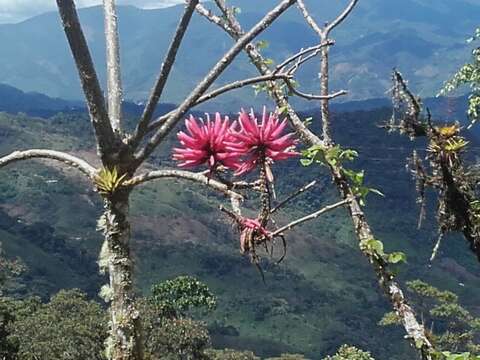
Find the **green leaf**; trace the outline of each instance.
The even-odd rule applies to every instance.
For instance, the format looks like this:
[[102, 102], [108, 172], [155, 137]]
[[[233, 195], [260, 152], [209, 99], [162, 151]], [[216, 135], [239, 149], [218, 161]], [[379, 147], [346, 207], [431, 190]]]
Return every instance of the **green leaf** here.
[[406, 262], [406, 254], [402, 252], [394, 252], [389, 254], [388, 253], [387, 261], [392, 264], [396, 264], [400, 262]]
[[278, 109], [278, 113], [281, 114], [287, 114], [288, 112], [288, 105], [284, 105], [286, 106], [283, 106]]
[[274, 60], [270, 58], [268, 58], [264, 60], [264, 64], [268, 66], [271, 65], [275, 64], [274, 63]]
[[313, 163], [313, 159], [309, 159], [304, 158], [300, 159], [300, 163], [304, 166], [309, 166]]
[[265, 40], [261, 40], [256, 43], [256, 47], [259, 49], [264, 49], [268, 47], [269, 46], [269, 42]]
[[366, 251], [370, 253], [371, 254], [376, 254], [382, 256], [384, 255], [384, 247], [382, 242], [373, 238], [370, 239], [364, 240], [360, 243], [360, 245], [361, 249]]

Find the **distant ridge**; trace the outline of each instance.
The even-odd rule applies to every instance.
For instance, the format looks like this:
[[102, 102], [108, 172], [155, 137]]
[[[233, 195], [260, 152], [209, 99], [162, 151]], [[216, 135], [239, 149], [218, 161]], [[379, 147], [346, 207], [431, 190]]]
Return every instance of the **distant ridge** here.
[[[436, 95], [444, 82], [470, 55], [470, 47], [465, 41], [475, 29], [480, 11], [480, 1], [454, 0], [439, 0], [435, 1], [415, 0], [390, 1], [380, 0], [365, 0], [360, 2], [352, 15], [332, 36], [337, 40], [332, 52], [332, 89], [348, 89], [350, 94], [341, 101], [383, 98], [390, 85], [390, 74], [392, 67], [396, 67], [409, 79], [412, 89], [425, 97]], [[16, 24], [0, 25], [0, 42], [2, 49], [0, 60], [0, 82], [13, 86], [27, 92], [32, 91], [66, 99], [82, 99], [81, 91], [77, 75], [56, 13], [47, 13]], [[130, 7], [119, 7], [119, 14], [123, 75], [126, 98], [136, 102], [146, 100], [183, 6], [151, 10], [143, 10]], [[208, 71], [211, 67], [232, 44], [232, 40], [221, 31], [196, 14], [180, 50], [177, 63], [162, 100], [168, 103], [178, 103]], [[265, 51], [266, 56], [278, 62], [302, 47], [310, 46], [318, 41], [306, 25], [296, 9], [292, 8], [258, 39], [268, 40], [270, 45]], [[80, 9], [80, 15], [97, 67], [101, 83], [105, 82], [105, 57], [102, 12], [100, 7]], [[205, 104], [202, 108], [216, 111], [219, 107], [232, 111], [240, 107], [268, 105], [270, 100], [262, 96], [255, 97], [250, 87], [220, 97], [212, 104]], [[276, 1], [231, 0], [231, 4], [242, 8], [241, 21], [247, 28], [255, 23]], [[243, 55], [219, 80], [217, 85], [254, 75], [255, 71]], [[325, 1], [309, 1], [312, 13], [320, 20], [329, 20], [345, 1]], [[302, 89], [309, 92], [317, 92], [317, 80], [318, 64], [313, 60], [299, 75], [298, 79]], [[301, 108], [312, 106], [304, 103]]]

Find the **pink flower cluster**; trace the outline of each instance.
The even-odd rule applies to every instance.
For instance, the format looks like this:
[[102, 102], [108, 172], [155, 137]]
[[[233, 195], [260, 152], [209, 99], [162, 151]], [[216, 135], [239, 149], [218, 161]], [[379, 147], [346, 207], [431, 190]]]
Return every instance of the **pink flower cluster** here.
[[182, 147], [174, 149], [173, 158], [180, 162], [178, 167], [193, 167], [205, 164], [213, 171], [220, 165], [233, 170], [237, 176], [250, 172], [263, 161], [269, 162], [287, 159], [299, 154], [293, 150], [297, 141], [293, 138], [294, 133], [282, 134], [287, 124], [286, 120], [280, 121], [276, 113], [268, 113], [265, 109], [260, 123], [253, 112], [247, 113], [242, 110], [237, 121], [230, 123], [228, 117], [223, 118], [217, 112], [213, 122], [207, 114], [207, 121], [198, 120], [191, 116], [185, 122], [188, 134], [182, 131], [178, 132], [178, 138]]

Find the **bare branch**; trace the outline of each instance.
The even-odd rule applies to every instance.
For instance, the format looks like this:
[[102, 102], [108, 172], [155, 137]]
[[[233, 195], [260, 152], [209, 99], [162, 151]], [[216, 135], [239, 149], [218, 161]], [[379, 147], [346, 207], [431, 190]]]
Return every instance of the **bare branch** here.
[[267, 14], [247, 33], [238, 39], [236, 43], [217, 63], [208, 74], [197, 86], [192, 92], [176, 110], [173, 115], [166, 120], [142, 150], [135, 155], [139, 163], [146, 159], [154, 150], [157, 146], [173, 128], [177, 123], [204, 93], [221, 74], [226, 68], [244, 48], [252, 40], [263, 31], [276, 19], [293, 4], [297, 0], [284, 0]]
[[134, 187], [143, 183], [164, 178], [174, 178], [182, 180], [187, 180], [203, 184], [214, 190], [221, 192], [230, 197], [238, 199], [239, 201], [243, 200], [243, 196], [231, 190], [230, 187], [201, 173], [197, 173], [183, 170], [157, 170], [138, 175], [127, 181], [123, 184], [126, 186]]
[[[323, 140], [325, 144], [332, 144], [330, 120], [329, 100], [332, 99], [328, 97], [329, 91], [329, 46], [322, 48], [320, 57], [321, 61], [320, 66], [320, 95], [324, 98], [319, 98], [321, 111]], [[351, 12], [359, 0], [351, 0], [349, 4], [339, 16], [334, 21], [327, 25], [322, 29], [316, 22], [310, 14], [303, 0], [298, 0], [297, 4], [306, 21], [318, 35], [321, 42], [326, 41], [331, 31], [343, 21]], [[301, 93], [297, 93], [297, 95], [304, 97]]]
[[[308, 60], [309, 58], [310, 60], [310, 56], [315, 56], [318, 54], [322, 47], [335, 44], [334, 43], [334, 41], [328, 41], [305, 49], [303, 49], [285, 60], [283, 62], [276, 66], [275, 70], [273, 72], [274, 74], [279, 72], [283, 69], [289, 64], [299, 59], [303, 58], [303, 56], [309, 54]], [[306, 60], [302, 60], [303, 63]]]
[[0, 158], [0, 168], [8, 165], [14, 162], [25, 160], [34, 159], [46, 159], [59, 161], [69, 166], [76, 168], [86, 175], [91, 179], [93, 179], [97, 171], [95, 167], [94, 167], [84, 160], [69, 154], [63, 152], [51, 150], [39, 149], [29, 149], [31, 150], [15, 151], [10, 154]]
[[264, 75], [236, 81], [221, 87], [210, 92], [206, 94], [197, 100], [195, 104], [196, 105], [200, 104], [220, 95], [232, 90], [240, 88], [246, 86], [262, 82], [277, 80], [282, 79], [287, 81], [293, 77], [287, 74], [282, 73], [279, 74]]
[[134, 147], [138, 146], [142, 137], [146, 134], [148, 126], [152, 118], [153, 114], [162, 94], [171, 71], [175, 62], [176, 56], [191, 19], [195, 8], [199, 1], [200, 0], [188, 0], [185, 10], [177, 26], [177, 28], [163, 62], [159, 74], [141, 118], [139, 122], [132, 138], [132, 143]]
[[[320, 138], [311, 131], [306, 126], [295, 111], [290, 105], [285, 95], [279, 85], [274, 82], [268, 82], [268, 86], [276, 103], [278, 108], [282, 108], [286, 109], [287, 117], [294, 128], [299, 138], [305, 143], [310, 146], [322, 142]], [[246, 46], [244, 50], [247, 54], [260, 73], [260, 74], [265, 75], [273, 73], [265, 63], [265, 59], [254, 44], [251, 43]], [[244, 33], [236, 18], [234, 23], [229, 23], [226, 25], [219, 24], [215, 19], [210, 16], [208, 11], [199, 11], [199, 7], [197, 5], [197, 11], [208, 20], [218, 25], [231, 36], [234, 40], [238, 40]]]
[[[286, 80], [291, 78], [291, 76], [286, 74], [269, 74], [236, 81], [229, 84], [225, 85], [206, 94], [201, 97], [195, 102], [193, 106], [197, 105], [212, 99], [229, 91], [233, 90], [253, 84], [266, 81], [277, 80], [281, 79]], [[152, 131], [160, 126], [170, 117], [174, 114], [176, 110], [173, 110], [159, 117], [148, 126], [148, 131]]]
[[313, 187], [318, 182], [315, 180], [297, 190], [291, 194], [285, 199], [273, 208], [270, 212], [272, 214], [279, 210], [281, 208], [293, 199], [299, 195], [303, 193]]
[[358, 2], [358, 0], [351, 0], [347, 7], [346, 7], [338, 17], [328, 24], [322, 29], [313, 18], [307, 8], [303, 0], [298, 0], [297, 5], [300, 10], [306, 21], [310, 26], [322, 39], [326, 39], [331, 31], [345, 20], [352, 11], [355, 6]]
[[326, 26], [325, 31], [327, 37], [332, 30], [343, 22], [348, 16], [352, 11], [358, 2], [358, 0], [351, 0], [349, 4], [344, 10], [336, 19]]
[[317, 33], [319, 37], [323, 38], [327, 38], [324, 30], [319, 26], [310, 14], [305, 5], [304, 1], [302, 0], [297, 0], [297, 6], [300, 10], [308, 25]]
[[326, 206], [320, 210], [301, 218], [294, 221], [276, 230], [270, 234], [273, 237], [281, 234], [286, 231], [290, 230], [294, 227], [299, 225], [307, 221], [315, 219], [321, 215], [327, 212], [342, 206], [350, 202], [350, 199], [345, 199], [334, 204]]
[[[395, 276], [389, 271], [387, 263], [370, 252], [361, 249], [362, 252], [372, 265], [380, 285], [384, 291], [396, 313], [399, 317], [410, 341], [420, 350], [423, 360], [433, 360], [431, 355], [434, 351], [434, 347], [426, 335], [426, 331], [423, 325], [418, 322], [415, 316], [415, 313], [408, 303], [399, 284], [395, 280]], [[371, 239], [376, 239], [366, 219], [365, 214], [362, 209], [352, 190], [348, 181], [345, 177], [341, 166], [329, 166], [333, 177], [343, 199], [349, 199], [348, 208], [353, 224], [354, 230], [360, 244]]]
[[[233, 24], [234, 24], [236, 20], [235, 15], [233, 11], [233, 8], [227, 6], [225, 0], [214, 0], [214, 1], [224, 16], [227, 20], [228, 23]], [[235, 25], [234, 28], [235, 30]]]
[[345, 90], [340, 90], [334, 93], [326, 95], [319, 95], [304, 93], [298, 90], [293, 86], [292, 86], [290, 82], [286, 81], [287, 86], [291, 92], [295, 94], [300, 97], [304, 98], [308, 100], [330, 100], [335, 98], [341, 96], [348, 94], [349, 93]]
[[116, 139], [107, 114], [104, 98], [87, 44], [78, 17], [73, 0], [57, 0], [57, 4], [67, 38], [74, 58], [85, 95], [91, 119], [95, 132], [100, 153], [105, 164], [107, 155], [114, 146]]
[[120, 55], [118, 29], [118, 20], [116, 11], [115, 0], [103, 0], [104, 7], [105, 27], [106, 44], [107, 66], [108, 107], [108, 112], [111, 125], [114, 132], [121, 133], [121, 115], [123, 91], [122, 87], [120, 65]]
[[198, 4], [195, 9], [198, 13], [207, 19], [211, 22], [217, 25], [227, 32], [228, 33], [232, 32], [233, 31], [224, 20], [220, 17], [216, 15], [211, 11], [205, 8], [202, 4]]

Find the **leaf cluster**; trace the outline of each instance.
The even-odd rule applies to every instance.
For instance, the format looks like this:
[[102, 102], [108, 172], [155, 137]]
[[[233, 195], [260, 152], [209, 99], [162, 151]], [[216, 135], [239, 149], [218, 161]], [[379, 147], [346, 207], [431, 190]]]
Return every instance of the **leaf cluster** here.
[[[442, 360], [459, 359], [464, 359], [471, 360], [480, 358], [480, 346], [476, 343], [480, 334], [480, 319], [475, 317], [459, 303], [458, 296], [452, 292], [441, 290], [427, 283], [420, 280], [415, 280], [407, 282], [408, 289], [413, 295], [412, 299], [416, 308], [422, 312], [422, 317], [426, 325], [430, 325], [430, 337], [438, 350], [437, 358]], [[386, 313], [379, 324], [384, 326], [389, 325], [399, 324], [400, 320], [395, 313]]]

